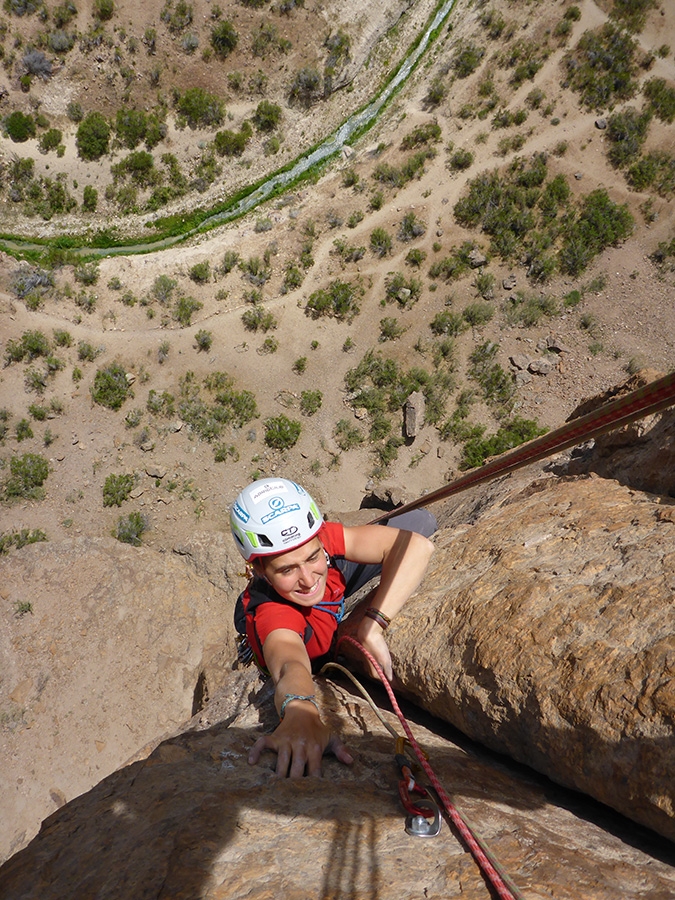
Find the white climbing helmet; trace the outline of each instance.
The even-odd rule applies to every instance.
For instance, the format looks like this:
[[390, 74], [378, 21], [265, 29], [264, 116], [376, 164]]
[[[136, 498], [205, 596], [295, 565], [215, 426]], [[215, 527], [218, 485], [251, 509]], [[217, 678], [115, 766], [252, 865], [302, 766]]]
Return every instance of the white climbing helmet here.
[[309, 541], [319, 530], [323, 522], [321, 513], [310, 495], [299, 485], [292, 481], [281, 478], [265, 478], [254, 482], [241, 491], [230, 510], [230, 525], [238, 550], [247, 561], [259, 556], [269, 556], [293, 549]]

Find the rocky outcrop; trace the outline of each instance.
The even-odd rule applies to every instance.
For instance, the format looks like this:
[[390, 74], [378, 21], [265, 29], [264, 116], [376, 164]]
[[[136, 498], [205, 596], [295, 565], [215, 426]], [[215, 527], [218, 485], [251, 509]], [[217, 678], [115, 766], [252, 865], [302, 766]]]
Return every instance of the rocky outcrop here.
[[[318, 689], [324, 716], [340, 726], [356, 761], [348, 768], [327, 757], [323, 779], [280, 780], [273, 776], [271, 755], [254, 768], [246, 763], [247, 751], [262, 729], [272, 728], [276, 721], [267, 688], [259, 692], [249, 672], [230, 674], [222, 695], [180, 734], [162, 743], [150, 755], [113, 774], [51, 816], [31, 844], [0, 868], [0, 900], [61, 900], [65, 897], [152, 900], [199, 897], [203, 900], [306, 900], [310, 898], [374, 898], [388, 900], [417, 897], [486, 900], [490, 894], [477, 866], [446, 824], [437, 838], [410, 837], [404, 829], [405, 814], [399, 802], [393, 739], [361, 698], [329, 683]], [[604, 820], [601, 810], [580, 812], [576, 799], [561, 803], [554, 789], [508, 768], [467, 745], [461, 746], [414, 722], [413, 729], [428, 754], [435, 771], [462, 814], [472, 822], [527, 900], [608, 900], [671, 896], [675, 891], [675, 870], [645, 850], [644, 838], [634, 834], [629, 844], [620, 819]], [[394, 717], [385, 712], [388, 726], [401, 729]], [[658, 854], [662, 849], [653, 838], [648, 850]]]
[[190, 570], [180, 559], [143, 548], [132, 548], [113, 539], [81, 539], [55, 544], [34, 544], [2, 560], [0, 648], [0, 751], [3, 785], [1, 800], [0, 858], [5, 858], [34, 835], [44, 817], [112, 772], [147, 742], [160, 737], [192, 715], [196, 699], [205, 695], [204, 673], [217, 648], [225, 652], [230, 667], [233, 657], [232, 604], [224, 592]]
[[[598, 438], [591, 447], [577, 453], [563, 470], [571, 474], [594, 472], [605, 478], [610, 478], [643, 491], [675, 497], [675, 414], [672, 410], [667, 413], [649, 416], [623, 428], [611, 432]], [[630, 379], [626, 383], [580, 405], [569, 418], [585, 415], [601, 405], [657, 379], [661, 374], [651, 370], [643, 370]]]
[[437, 538], [438, 550], [420, 594], [408, 603], [388, 633], [395, 668], [406, 691], [424, 708], [459, 727], [464, 733], [543, 772], [557, 782], [581, 790], [675, 841], [675, 503], [594, 476], [562, 479], [545, 474], [528, 485], [521, 474], [521, 489], [516, 479], [502, 483], [502, 499], [474, 513], [470, 523], [447, 526]]

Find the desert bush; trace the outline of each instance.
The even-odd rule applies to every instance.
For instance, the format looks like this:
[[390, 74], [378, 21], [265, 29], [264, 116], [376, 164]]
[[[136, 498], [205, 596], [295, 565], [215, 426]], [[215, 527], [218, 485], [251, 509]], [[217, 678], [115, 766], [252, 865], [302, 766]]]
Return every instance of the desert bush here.
[[493, 304], [485, 302], [475, 302], [465, 307], [462, 313], [464, 320], [471, 326], [476, 327], [480, 327], [488, 323], [493, 317], [495, 312], [495, 308]]
[[426, 227], [424, 223], [419, 220], [414, 212], [410, 211], [404, 215], [397, 235], [398, 239], [404, 242], [408, 242], [424, 235], [426, 231]]
[[278, 323], [273, 314], [265, 309], [261, 304], [255, 303], [251, 309], [247, 309], [242, 315], [241, 320], [247, 330], [255, 332], [260, 331], [265, 333], [270, 330], [276, 329]]
[[426, 252], [418, 248], [414, 248], [407, 252], [405, 259], [405, 263], [417, 269], [420, 268], [427, 256]]
[[438, 336], [445, 335], [453, 337], [459, 335], [469, 327], [463, 316], [446, 309], [436, 314], [430, 324], [430, 327], [433, 333]]
[[451, 171], [464, 171], [472, 165], [475, 157], [471, 151], [460, 148], [453, 152], [449, 159], [448, 164]]
[[20, 442], [24, 440], [33, 438], [34, 434], [28, 420], [22, 417], [16, 425], [15, 434], [17, 442]]
[[442, 277], [445, 281], [456, 280], [462, 277], [470, 271], [470, 253], [475, 247], [474, 243], [466, 241], [461, 245], [452, 248], [450, 254], [446, 257], [432, 264], [429, 270], [429, 276], [434, 279]]
[[436, 77], [431, 82], [424, 98], [423, 103], [426, 108], [434, 108], [440, 105], [445, 99], [447, 95], [447, 88], [441, 77]]
[[61, 130], [54, 128], [50, 128], [40, 136], [38, 143], [39, 148], [41, 153], [47, 153], [58, 148], [61, 144], [63, 136]]
[[108, 152], [110, 133], [110, 127], [106, 119], [101, 113], [94, 111], [83, 118], [78, 127], [76, 137], [76, 144], [79, 157], [86, 161], [95, 161]]
[[106, 367], [98, 370], [95, 376], [91, 391], [94, 402], [113, 410], [119, 410], [128, 397], [134, 397], [127, 379], [125, 369], [119, 363], [112, 363]]
[[289, 97], [292, 102], [298, 102], [306, 106], [310, 106], [313, 101], [318, 97], [321, 91], [321, 77], [317, 69], [312, 66], [307, 66], [298, 71], [294, 77], [289, 89]]
[[127, 107], [123, 107], [117, 110], [115, 122], [115, 131], [118, 141], [126, 148], [132, 150], [136, 148], [144, 139], [146, 135], [148, 127], [148, 118], [146, 113], [142, 110]]
[[21, 61], [21, 65], [25, 72], [29, 74], [46, 80], [52, 76], [52, 63], [41, 50], [31, 48], [26, 51], [23, 56]]
[[657, 7], [657, 0], [615, 0], [611, 10], [610, 15], [624, 27], [630, 31], [637, 33], [643, 30], [649, 10]]
[[384, 228], [378, 226], [372, 231], [370, 238], [370, 244], [372, 252], [381, 258], [388, 255], [391, 251], [393, 243], [391, 236]]
[[5, 499], [11, 500], [20, 498], [38, 500], [44, 496], [43, 485], [49, 474], [49, 465], [46, 459], [38, 454], [26, 453], [19, 457], [12, 457], [9, 462], [10, 466], [10, 474], [4, 486], [4, 495]]
[[153, 389], [149, 391], [146, 407], [148, 411], [154, 415], [160, 415], [170, 419], [175, 413], [175, 398], [170, 392], [164, 391], [160, 393]]
[[471, 42], [466, 42], [460, 48], [453, 57], [450, 64], [451, 67], [459, 78], [465, 78], [472, 74], [479, 66], [485, 54], [484, 48], [480, 48]]
[[112, 533], [115, 538], [121, 542], [127, 543], [133, 546], [141, 546], [141, 540], [143, 533], [147, 530], [148, 524], [146, 519], [139, 511], [134, 511], [125, 516], [121, 516], [118, 520], [116, 527]]
[[559, 315], [561, 310], [555, 298], [535, 294], [529, 295], [520, 291], [507, 297], [504, 302], [504, 312], [507, 323], [513, 325], [519, 325], [523, 327], [532, 327], [538, 324], [544, 317], [549, 318]]
[[224, 113], [221, 99], [199, 87], [193, 87], [186, 90], [184, 94], [178, 96], [176, 103], [179, 124], [187, 125], [192, 129], [216, 126], [222, 122]]
[[85, 185], [83, 192], [82, 210], [86, 212], [93, 212], [96, 210], [98, 202], [98, 191], [93, 187], [89, 185]]
[[87, 341], [82, 340], [78, 342], [78, 359], [83, 362], [88, 361], [94, 361], [98, 355], [98, 351]]
[[489, 341], [480, 345], [470, 354], [469, 361], [468, 377], [476, 382], [481, 387], [484, 398], [491, 407], [496, 415], [500, 416], [510, 413], [515, 391], [515, 383], [513, 377], [502, 368], [495, 360], [499, 348], [498, 344]]
[[306, 370], [308, 361], [306, 356], [302, 356], [295, 360], [293, 364], [292, 368], [295, 374], [302, 375]]
[[430, 143], [435, 143], [440, 141], [442, 132], [440, 127], [435, 120], [426, 124], [416, 126], [411, 132], [405, 135], [401, 143], [401, 149], [405, 151], [413, 149], [420, 146], [425, 146]]
[[546, 433], [547, 429], [540, 427], [535, 420], [527, 420], [517, 416], [503, 424], [494, 435], [485, 438], [481, 436], [474, 436], [469, 438], [464, 445], [459, 465], [460, 470], [464, 470], [482, 465], [488, 457], [496, 456]]
[[210, 280], [211, 274], [210, 263], [208, 259], [192, 265], [189, 271], [189, 276], [192, 281], [198, 284], [205, 284]]
[[395, 317], [385, 317], [380, 320], [380, 333], [378, 339], [380, 342], [384, 342], [398, 340], [405, 332], [408, 329], [399, 322]]
[[306, 390], [301, 393], [300, 405], [300, 409], [303, 414], [307, 416], [312, 416], [322, 407], [323, 393], [319, 390]]
[[216, 54], [220, 59], [224, 59], [236, 48], [238, 41], [238, 35], [232, 23], [227, 20], [223, 20], [214, 25], [211, 31], [211, 44]]
[[226, 129], [218, 132], [214, 135], [214, 146], [216, 151], [220, 156], [233, 157], [242, 155], [250, 138], [250, 134], [245, 131], [236, 132]]
[[103, 487], [103, 505], [106, 507], [116, 506], [121, 507], [122, 503], [127, 500], [136, 483], [135, 475], [129, 474], [123, 474], [119, 475], [111, 474], [106, 477]]
[[632, 233], [634, 220], [627, 206], [613, 203], [604, 189], [597, 189], [584, 198], [580, 212], [576, 218], [565, 230], [563, 244], [559, 254], [560, 269], [564, 274], [577, 275], [583, 271], [594, 256], [600, 253], [609, 246], [616, 245]]
[[569, 86], [580, 94], [581, 103], [589, 109], [601, 110], [611, 106], [616, 102], [630, 99], [637, 90], [636, 78], [638, 69], [636, 61], [637, 43], [626, 33], [609, 22], [597, 30], [584, 32], [576, 48], [565, 57], [565, 64], [567, 68]]
[[187, 327], [191, 324], [191, 320], [194, 313], [202, 309], [203, 305], [202, 303], [189, 296], [180, 296], [176, 301], [173, 308], [173, 315], [175, 320], [183, 327]]
[[26, 15], [30, 15], [37, 11], [42, 4], [36, 0], [5, 0], [4, 5], [5, 11], [20, 17]]
[[36, 133], [36, 126], [33, 117], [25, 114], [19, 110], [15, 110], [4, 118], [3, 123], [3, 129], [13, 142], [18, 143], [22, 143], [34, 137]]
[[365, 439], [363, 434], [360, 429], [345, 419], [342, 419], [337, 422], [333, 432], [333, 436], [339, 448], [343, 451], [347, 451], [361, 444]]
[[401, 308], [409, 308], [417, 302], [421, 295], [422, 284], [420, 280], [414, 277], [408, 279], [400, 272], [390, 273], [385, 277], [385, 298], [387, 302], [392, 302], [396, 301]]
[[286, 267], [281, 292], [283, 294], [287, 293], [300, 287], [304, 279], [304, 276], [298, 266], [291, 262], [289, 262]]
[[675, 88], [667, 84], [664, 78], [652, 78], [646, 82], [643, 88], [643, 92], [649, 103], [649, 107], [660, 120], [668, 124], [672, 124], [675, 119]]
[[307, 302], [305, 309], [306, 314], [315, 319], [324, 316], [334, 317], [340, 321], [350, 322], [360, 312], [359, 299], [364, 290], [348, 282], [344, 282], [338, 279], [331, 282], [327, 289], [320, 289], [312, 293]]
[[202, 329], [195, 333], [195, 340], [198, 351], [203, 352], [208, 352], [211, 348], [213, 341], [213, 336], [212, 332]]
[[39, 542], [44, 542], [48, 540], [46, 533], [40, 529], [31, 529], [24, 528], [8, 532], [4, 532], [0, 534], [0, 555], [7, 554], [11, 548], [20, 549], [24, 546]]
[[647, 136], [652, 115], [650, 110], [640, 113], [635, 108], [629, 107], [610, 116], [607, 122], [607, 137], [611, 145], [608, 151], [608, 157], [612, 165], [616, 168], [624, 167], [635, 161]]
[[297, 442], [300, 436], [302, 427], [299, 421], [290, 419], [283, 414], [276, 417], [270, 417], [264, 421], [265, 434], [264, 438], [266, 445], [274, 449], [285, 450], [292, 448]]
[[20, 362], [26, 359], [29, 361], [39, 357], [48, 357], [51, 349], [49, 339], [39, 330], [24, 332], [20, 340], [8, 339], [5, 349], [5, 365], [9, 365], [13, 362]]
[[155, 278], [150, 292], [152, 297], [158, 301], [161, 305], [166, 306], [170, 303], [174, 292], [177, 286], [177, 281], [166, 275], [160, 275]]

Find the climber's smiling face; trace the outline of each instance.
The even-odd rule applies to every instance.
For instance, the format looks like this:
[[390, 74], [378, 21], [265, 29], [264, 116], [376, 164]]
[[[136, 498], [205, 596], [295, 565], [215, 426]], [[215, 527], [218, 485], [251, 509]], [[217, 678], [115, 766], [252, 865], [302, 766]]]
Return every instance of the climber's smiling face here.
[[325, 593], [328, 565], [324, 549], [319, 537], [315, 537], [298, 548], [271, 557], [259, 557], [256, 561], [255, 567], [281, 597], [299, 605], [309, 607], [314, 606], [323, 599]]

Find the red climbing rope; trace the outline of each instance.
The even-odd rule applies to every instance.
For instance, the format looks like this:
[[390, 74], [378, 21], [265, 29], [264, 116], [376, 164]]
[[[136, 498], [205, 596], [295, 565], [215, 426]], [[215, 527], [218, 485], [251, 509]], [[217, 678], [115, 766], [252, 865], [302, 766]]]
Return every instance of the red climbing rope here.
[[575, 445], [585, 442], [647, 416], [664, 410], [675, 403], [675, 371], [665, 376], [614, 400], [609, 402], [587, 414], [569, 421], [559, 428], [497, 457], [450, 483], [400, 507], [377, 516], [371, 522], [375, 523], [410, 510], [433, 503], [473, 486], [488, 481]]
[[351, 643], [367, 658], [377, 673], [388, 694], [393, 708], [402, 726], [419, 762], [442, 803], [448, 816], [477, 863], [487, 881], [493, 888], [501, 900], [524, 900], [522, 895], [504, 872], [483, 841], [479, 838], [461, 815], [450, 799], [431, 767], [424, 752], [417, 742], [398, 704], [392, 688], [377, 661], [360, 643], [350, 636], [344, 634], [338, 642], [338, 646], [344, 641]]

